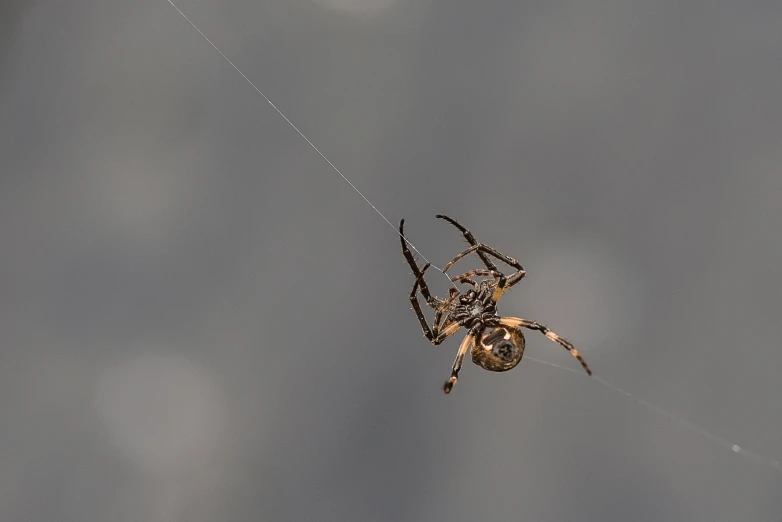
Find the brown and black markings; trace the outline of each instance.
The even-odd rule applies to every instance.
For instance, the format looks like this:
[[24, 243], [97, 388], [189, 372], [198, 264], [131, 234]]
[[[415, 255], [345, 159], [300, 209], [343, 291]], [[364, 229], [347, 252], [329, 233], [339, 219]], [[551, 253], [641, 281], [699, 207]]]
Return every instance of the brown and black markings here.
[[[448, 221], [461, 231], [470, 246], [443, 267], [443, 273], [470, 253], [475, 253], [485, 265], [486, 269], [474, 269], [457, 276], [451, 277], [451, 281], [468, 285], [470, 289], [463, 293], [451, 287], [448, 299], [441, 299], [432, 295], [423, 277], [430, 264], [426, 264], [420, 270], [408, 247], [404, 234], [404, 219], [400, 223], [399, 230], [403, 255], [413, 271], [415, 281], [409, 296], [409, 300], [422, 328], [423, 335], [434, 345], [438, 345], [463, 326], [467, 330], [467, 334], [460, 345], [449, 379], [443, 384], [443, 392], [449, 393], [458, 379], [465, 355], [469, 351], [474, 363], [489, 371], [502, 372], [514, 368], [522, 359], [525, 346], [525, 339], [520, 327], [538, 331], [565, 348], [577, 359], [588, 374], [592, 374], [588, 365], [571, 343], [535, 321], [513, 317], [498, 316], [496, 305], [503, 293], [523, 279], [526, 273], [521, 264], [515, 259], [477, 241], [471, 232], [453, 219], [442, 214], [435, 217]], [[423, 313], [418, 298], [419, 292], [434, 313], [434, 321], [430, 327]], [[493, 262], [491, 257], [503, 262], [517, 270], [509, 276], [504, 275]], [[475, 276], [490, 278], [476, 282]]]

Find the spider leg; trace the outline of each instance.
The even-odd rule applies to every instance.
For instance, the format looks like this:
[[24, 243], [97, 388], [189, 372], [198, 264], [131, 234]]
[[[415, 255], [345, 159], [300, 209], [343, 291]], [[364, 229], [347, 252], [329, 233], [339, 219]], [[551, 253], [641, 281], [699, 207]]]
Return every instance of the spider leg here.
[[462, 342], [457, 353], [455, 360], [452, 367], [451, 375], [447, 381], [443, 384], [443, 390], [445, 394], [449, 394], [456, 382], [457, 382], [459, 373], [462, 367], [463, 361], [466, 354], [471, 348], [475, 341], [475, 335], [471, 330], [465, 337]]
[[[482, 243], [478, 243], [465, 250], [444, 266], [443, 272], [447, 272], [448, 269], [461, 259], [474, 252], [480, 255], [482, 252], [494, 257], [518, 270], [509, 276], [505, 276], [495, 268], [494, 270], [489, 269], [485, 272], [494, 272], [492, 275], [497, 278], [497, 285], [492, 296], [492, 301], [495, 305], [505, 290], [517, 284], [526, 274], [526, 272], [518, 261]], [[477, 271], [475, 275], [479, 275]]]
[[[423, 313], [418, 299], [417, 294], [420, 287], [422, 295], [424, 293], [422, 287], [424, 273], [429, 266], [428, 264], [424, 266], [423, 271], [418, 271], [417, 266], [415, 269], [417, 276], [409, 296], [409, 299], [413, 309], [421, 325], [423, 332], [423, 334], [431, 343], [435, 337], [435, 334], [429, 326]], [[427, 304], [431, 305], [427, 299]], [[435, 330], [437, 325], [435, 323]]]
[[469, 277], [476, 274], [465, 273], [459, 276], [453, 277], [451, 279], [452, 282], [466, 283], [471, 285], [474, 290], [478, 291], [479, 287], [478, 283], [474, 280]]
[[449, 297], [440, 308], [438, 308], [435, 314], [435, 324], [439, 326], [439, 330], [443, 332], [447, 331], [451, 332], [448, 335], [458, 330], [458, 327], [452, 326], [459, 323], [454, 323], [453, 319], [450, 317], [450, 313], [446, 315], [445, 319], [441, 324], [440, 322], [442, 315], [459, 295], [462, 295], [456, 288], [452, 287], [449, 290]]
[[[495, 250], [477, 241], [471, 232], [465, 227], [452, 218], [444, 215], [436, 215], [436, 217], [447, 221], [460, 230], [470, 245], [474, 247], [482, 246], [484, 248], [476, 248], [475, 252], [479, 256], [486, 266], [488, 270], [497, 272], [498, 268], [494, 264], [485, 254], [489, 254], [515, 268], [518, 271], [509, 278], [509, 283], [507, 286], [501, 285], [507, 288], [514, 285], [525, 275], [525, 271], [518, 261]], [[442, 270], [447, 272], [447, 267]]]
[[[442, 268], [443, 272], [447, 272], [448, 269], [461, 259], [471, 253], [475, 252], [479, 254], [484, 253], [490, 255], [516, 269], [516, 270], [522, 274], [515, 273], [511, 276], [519, 279], [526, 274], [520, 262], [513, 258], [502, 253], [497, 250], [482, 243], [478, 243], [471, 246], [456, 256]], [[498, 270], [496, 267], [488, 269], [497, 272]]]
[[496, 304], [504, 292], [506, 290], [510, 288], [516, 284], [524, 278], [526, 274], [526, 272], [523, 268], [507, 277], [507, 280], [504, 285], [499, 282], [492, 295], [492, 302]]
[[500, 272], [483, 269], [474, 269], [458, 276], [455, 276], [450, 279], [454, 282], [466, 282], [477, 288], [477, 283], [470, 278], [474, 276], [483, 276], [481, 277], [490, 276], [495, 277], [498, 281], [498, 285], [502, 285], [508, 288], [505, 284], [506, 276]]
[[411, 252], [408, 247], [407, 241], [404, 235], [404, 219], [402, 219], [399, 227], [399, 231], [401, 242], [402, 252], [405, 258], [412, 270], [422, 294], [430, 307], [434, 308], [440, 303], [431, 294], [428, 286], [422, 276], [423, 272], [419, 269], [415, 260]]
[[462, 326], [454, 322], [450, 322], [442, 328], [438, 335], [432, 342], [434, 345], [438, 345], [442, 343], [446, 338], [454, 334]]
[[556, 334], [545, 326], [530, 320], [512, 317], [500, 317], [499, 322], [502, 325], [512, 327], [521, 327], [533, 330], [539, 331], [551, 340], [558, 343], [570, 352], [580, 363], [588, 375], [592, 375], [591, 369], [581, 356], [578, 351], [570, 342]]
[[447, 306], [460, 294], [451, 292], [451, 297], [445, 302], [433, 297], [434, 305], [427, 303], [436, 310], [433, 327], [430, 327], [426, 320], [417, 297], [417, 294], [425, 272], [431, 265], [427, 263], [419, 273], [409, 296], [409, 300], [422, 328], [423, 334], [432, 344], [437, 345], [441, 344], [446, 338], [456, 332], [460, 326], [458, 323], [450, 323], [446, 318], [446, 324], [440, 324], [443, 313]]
[[436, 309], [434, 319], [434, 330], [438, 330], [446, 328], [451, 324], [450, 316], [446, 316], [445, 322], [441, 323], [442, 316], [443, 314], [460, 293], [459, 291], [454, 288], [449, 288], [449, 298], [441, 303]]
[[[437, 214], [436, 218], [442, 219], [447, 221], [456, 227], [460, 231], [471, 246], [475, 246], [479, 244], [476, 240], [471, 232], [465, 227], [460, 224], [455, 220], [447, 216]], [[497, 271], [498, 269], [494, 264], [484, 253], [477, 251], [477, 255], [481, 258], [487, 269]]]

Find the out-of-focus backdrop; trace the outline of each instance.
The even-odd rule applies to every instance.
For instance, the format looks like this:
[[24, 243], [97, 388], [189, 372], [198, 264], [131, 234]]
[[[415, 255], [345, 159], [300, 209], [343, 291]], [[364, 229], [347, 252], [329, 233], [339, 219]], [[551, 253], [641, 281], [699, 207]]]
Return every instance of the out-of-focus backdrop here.
[[[509, 521], [780, 521], [782, 474], [768, 463], [782, 457], [782, 355], [779, 327], [782, 273], [782, 4], [775, 2], [524, 1], [314, 0], [181, 0], [176, 4], [395, 224], [404, 216], [410, 239], [430, 261], [441, 266], [465, 245], [456, 230], [433, 216], [446, 213], [465, 223], [481, 240], [521, 260], [529, 277], [502, 299], [500, 312], [539, 320], [573, 341], [600, 377], [725, 439], [719, 443], [587, 377], [564, 350], [534, 332], [527, 334], [528, 356], [576, 369], [578, 374], [526, 360], [511, 373], [489, 374], [468, 362], [451, 396], [441, 393], [461, 336], [434, 348], [423, 337], [406, 298], [412, 282], [395, 233], [165, 0], [117, 1], [4, 3], [0, 11], [0, 419], [0, 519], [7, 521]], [[734, 443], [761, 454], [760, 463], [730, 450]], [[448, 293], [443, 275], [432, 272], [430, 282], [440, 295]]]

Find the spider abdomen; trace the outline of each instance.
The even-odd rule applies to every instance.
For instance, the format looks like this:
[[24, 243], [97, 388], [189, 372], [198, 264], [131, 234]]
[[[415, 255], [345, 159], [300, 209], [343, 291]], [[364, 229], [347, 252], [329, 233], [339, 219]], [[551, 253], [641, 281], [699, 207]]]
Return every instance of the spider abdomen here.
[[474, 363], [489, 371], [500, 372], [507, 371], [515, 367], [522, 359], [525, 346], [525, 338], [519, 329], [504, 326], [493, 328], [487, 328], [483, 333], [479, 342], [474, 345], [471, 350], [471, 356]]

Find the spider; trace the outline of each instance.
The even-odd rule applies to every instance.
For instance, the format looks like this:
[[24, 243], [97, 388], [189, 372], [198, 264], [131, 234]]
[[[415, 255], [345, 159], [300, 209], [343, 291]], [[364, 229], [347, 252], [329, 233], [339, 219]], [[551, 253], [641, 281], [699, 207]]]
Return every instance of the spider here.
[[[447, 221], [458, 229], [470, 245], [442, 268], [445, 274], [457, 261], [472, 253], [476, 253], [487, 269], [474, 269], [457, 276], [451, 277], [451, 281], [471, 286], [465, 293], [454, 287], [449, 289], [449, 297], [443, 300], [432, 295], [423, 276], [431, 263], [425, 265], [420, 270], [409, 249], [404, 234], [404, 219], [400, 221], [399, 231], [403, 255], [413, 271], [415, 279], [409, 298], [413, 309], [421, 325], [425, 337], [434, 345], [438, 345], [463, 326], [468, 332], [461, 343], [451, 370], [451, 375], [443, 386], [444, 393], [449, 394], [457, 381], [465, 355], [469, 350], [474, 363], [489, 371], [502, 372], [512, 369], [521, 361], [525, 347], [525, 339], [520, 327], [538, 331], [567, 349], [580, 363], [588, 375], [592, 375], [590, 368], [572, 344], [536, 321], [520, 318], [499, 316], [496, 307], [498, 301], [505, 291], [512, 287], [525, 277], [526, 272], [518, 261], [476, 240], [471, 232], [452, 218], [442, 215], [436, 217]], [[418, 298], [419, 290], [428, 306], [434, 310], [434, 321], [431, 329], [422, 311]], [[509, 276], [500, 272], [491, 257], [503, 262], [517, 270]], [[475, 276], [494, 279], [473, 280]]]

